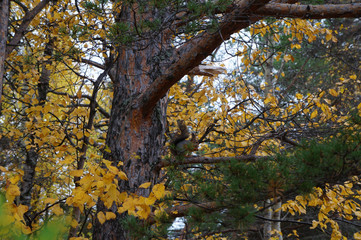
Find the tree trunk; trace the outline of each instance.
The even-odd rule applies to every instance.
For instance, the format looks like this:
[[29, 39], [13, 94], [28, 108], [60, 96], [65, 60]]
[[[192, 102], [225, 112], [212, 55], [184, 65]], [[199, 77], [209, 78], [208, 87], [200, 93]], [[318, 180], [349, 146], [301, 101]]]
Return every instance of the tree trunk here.
[[[163, 151], [165, 139], [167, 97], [165, 97], [157, 104], [152, 113], [148, 116], [144, 116], [138, 111], [136, 106], [129, 105], [132, 99], [140, 93], [144, 85], [139, 83], [152, 81], [152, 78], [148, 74], [143, 72], [142, 66], [150, 66], [153, 64], [147, 59], [150, 49], [144, 50], [143, 52], [123, 49], [119, 51], [127, 57], [121, 59], [118, 64], [119, 72], [115, 86], [110, 124], [107, 136], [107, 145], [111, 152], [104, 157], [113, 162], [115, 167], [120, 161], [123, 162], [123, 170], [127, 175], [129, 181], [121, 181], [119, 184], [120, 191], [132, 192], [142, 196], [149, 196], [150, 189], [137, 189], [141, 184], [147, 182], [156, 183], [158, 178], [158, 173], [156, 167], [159, 162]], [[102, 226], [96, 219], [96, 224], [93, 239], [129, 239], [117, 220], [106, 221]], [[97, 206], [97, 211], [108, 211], [100, 201]], [[117, 208], [114, 205], [110, 211], [117, 213]]]
[[[119, 182], [119, 188], [121, 192], [125, 191], [136, 194], [140, 196], [148, 196], [151, 188], [147, 189], [140, 189], [138, 188], [142, 183], [151, 182], [153, 186], [158, 181], [158, 171], [156, 167], [160, 161], [163, 152], [165, 140], [167, 96], [163, 97], [154, 107], [150, 114], [143, 114], [135, 100], [160, 74], [160, 65], [157, 56], [162, 54], [160, 46], [162, 40], [160, 36], [159, 39], [151, 38], [134, 42], [131, 47], [123, 46], [118, 49], [118, 59], [116, 69], [117, 73], [114, 83], [114, 90], [110, 123], [107, 135], [106, 145], [110, 148], [110, 152], [105, 154], [105, 158], [113, 163], [117, 167], [119, 162], [123, 162], [122, 170], [127, 174], [128, 180]], [[97, 205], [97, 211], [111, 211], [117, 214], [117, 219], [107, 221], [101, 225], [97, 218], [94, 226], [93, 239], [102, 239], [106, 240], [115, 239], [119, 240], [126, 239], [130, 239], [119, 220], [126, 215], [120, 216], [117, 212], [117, 208], [115, 204], [108, 210], [100, 200]], [[130, 20], [132, 15], [129, 9], [123, 7], [121, 14], [122, 21]], [[167, 46], [163, 42], [162, 47]]]
[[7, 34], [9, 15], [9, 0], [0, 0], [0, 110], [1, 112], [2, 94], [3, 79], [4, 77], [5, 69], [4, 65], [6, 56], [6, 50]]
[[[31, 227], [31, 215], [32, 209], [31, 202], [36, 172], [35, 170], [39, 159], [39, 149], [34, 143], [34, 139], [37, 138], [36, 134], [32, 133], [29, 135], [32, 145], [29, 149], [26, 149], [26, 158], [23, 165], [23, 169], [24, 173], [21, 184], [20, 204], [25, 205], [29, 207], [28, 211], [24, 214], [26, 217], [27, 225]], [[42, 65], [42, 69], [39, 80], [38, 85], [38, 104], [43, 106], [46, 102], [47, 95], [49, 86], [51, 71], [47, 69], [47, 65], [51, 65], [53, 60], [47, 59]], [[51, 58], [53, 50], [53, 41], [49, 40], [45, 47], [44, 56]], [[35, 119], [32, 121], [36, 121]]]

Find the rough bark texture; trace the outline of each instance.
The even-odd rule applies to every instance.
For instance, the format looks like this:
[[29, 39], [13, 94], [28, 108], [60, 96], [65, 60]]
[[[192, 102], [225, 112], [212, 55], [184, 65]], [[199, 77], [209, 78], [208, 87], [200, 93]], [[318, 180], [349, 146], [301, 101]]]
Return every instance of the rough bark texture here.
[[2, 89], [4, 74], [5, 69], [4, 65], [6, 56], [6, 51], [7, 33], [9, 14], [9, 0], [0, 0], [0, 108], [1, 110], [2, 94]]
[[[117, 50], [119, 55], [116, 68], [117, 73], [114, 85], [114, 90], [111, 117], [106, 143], [111, 152], [104, 157], [112, 161], [115, 167], [121, 160], [124, 164], [122, 170], [126, 173], [129, 180], [120, 182], [119, 187], [121, 191], [132, 192], [142, 196], [148, 196], [150, 192], [149, 189], [137, 189], [142, 183], [149, 182], [156, 183], [158, 175], [156, 166], [160, 161], [160, 157], [163, 152], [165, 138], [164, 135], [166, 127], [166, 114], [167, 98], [165, 97], [158, 102], [150, 114], [145, 116], [139, 111], [139, 107], [133, 102], [160, 73], [160, 66], [157, 56], [163, 55], [160, 46], [162, 40], [160, 37], [146, 40], [143, 40], [133, 43], [131, 47], [121, 47]], [[119, 221], [122, 216], [116, 215], [119, 217], [115, 220], [108, 221], [101, 225], [96, 220], [93, 237], [95, 239], [114, 239], [121, 240], [130, 238]], [[131, 9], [124, 7], [121, 13], [121, 21], [127, 21], [132, 18]], [[97, 211], [108, 211], [100, 201], [97, 206]], [[114, 205], [110, 210], [116, 213], [117, 209]]]
[[38, 158], [38, 154], [36, 149], [34, 148], [30, 148], [26, 153], [26, 157], [23, 168], [24, 172], [24, 175], [22, 179], [21, 189], [20, 200], [20, 204], [30, 207], [32, 188], [33, 188], [35, 173], [35, 169], [37, 162]]

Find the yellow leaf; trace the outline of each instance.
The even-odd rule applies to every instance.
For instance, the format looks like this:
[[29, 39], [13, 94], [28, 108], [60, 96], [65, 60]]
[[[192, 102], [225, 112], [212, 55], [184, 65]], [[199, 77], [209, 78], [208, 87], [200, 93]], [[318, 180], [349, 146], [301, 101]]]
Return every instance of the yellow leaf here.
[[79, 139], [83, 138], [83, 133], [79, 131], [79, 132], [76, 133], [77, 138]]
[[309, 228], [311, 229], [315, 229], [319, 223], [320, 222], [318, 222], [314, 220], [312, 222], [312, 227]]
[[326, 41], [328, 41], [332, 39], [332, 34], [330, 33], [331, 34], [327, 34], [326, 37]]
[[20, 195], [20, 190], [18, 186], [17, 185], [13, 185], [11, 184], [6, 190], [6, 198], [9, 202], [13, 202], [15, 198], [15, 197]]
[[82, 93], [80, 89], [77, 93], [77, 98], [81, 99], [80, 98], [82, 97]]
[[151, 184], [151, 182], [147, 182], [142, 184], [138, 187], [141, 188], [148, 188]]
[[297, 93], [296, 96], [297, 99], [299, 100], [303, 98], [303, 95], [299, 93]]
[[351, 182], [345, 182], [344, 186], [345, 184], [345, 187], [350, 188], [354, 187], [353, 186], [353, 183]]
[[116, 218], [116, 214], [112, 212], [106, 212], [106, 216], [105, 214], [106, 220], [115, 219]]
[[157, 184], [155, 185], [154, 186], [152, 192], [153, 192], [157, 199], [162, 199], [160, 198], [164, 197], [165, 193], [165, 186], [162, 184]]
[[48, 198], [44, 200], [44, 204], [52, 204], [56, 202], [58, 200], [53, 198], [52, 198]]
[[157, 200], [154, 194], [155, 193], [151, 193], [148, 198], [145, 199], [145, 203], [146, 205], [150, 205], [155, 204], [153, 203]]
[[318, 113], [317, 109], [315, 110], [311, 113], [310, 119], [311, 118], [312, 119], [316, 117]]
[[20, 176], [18, 175], [14, 175], [16, 176], [12, 176], [9, 180], [11, 183], [12, 184], [14, 185], [18, 183], [20, 179]]
[[0, 166], [0, 171], [5, 172], [7, 172], [7, 169], [2, 166]]
[[103, 224], [106, 220], [106, 218], [103, 212], [99, 212], [97, 215], [97, 217], [100, 223]]
[[338, 95], [339, 94], [335, 91], [337, 90], [331, 89], [329, 89], [329, 92], [332, 96], [337, 97]]
[[32, 233], [32, 229], [31, 231], [30, 227], [23, 225], [22, 226], [22, 233], [23, 233], [27, 235], [31, 234]]
[[294, 57], [291, 55], [286, 55], [282, 58], [286, 61], [284, 62], [288, 62], [290, 59], [293, 63], [294, 61]]
[[81, 177], [83, 173], [83, 170], [81, 169], [79, 170], [74, 170], [69, 173], [71, 177], [72, 176], [77, 177]]
[[63, 162], [61, 163], [65, 164], [68, 164], [73, 162], [74, 161], [74, 157], [70, 155], [69, 155], [65, 157]]
[[18, 221], [22, 221], [25, 219], [23, 218], [24, 214], [28, 211], [28, 206], [23, 205], [19, 205], [17, 208], [16, 205], [14, 209], [16, 212], [14, 214], [15, 219], [20, 220]]
[[361, 232], [356, 232], [358, 233], [354, 233], [353, 237], [354, 237], [355, 240], [361, 240]]
[[149, 215], [151, 211], [150, 207], [146, 205], [140, 205], [142, 206], [137, 206], [137, 211], [138, 209], [137, 215], [142, 219], [146, 219]]
[[87, 229], [92, 229], [92, 223], [90, 223], [87, 225]]
[[61, 205], [57, 204], [52, 208], [52, 210], [54, 213], [55, 214], [58, 216], [63, 214], [63, 209], [59, 206]]
[[126, 175], [123, 171], [119, 171], [118, 174], [118, 175], [120, 178], [120, 179], [124, 180], [128, 180], [128, 179]]
[[356, 75], [352, 75], [351, 74], [350, 79], [356, 80], [357, 76]]
[[78, 222], [74, 219], [73, 219], [70, 225], [74, 228], [76, 228], [78, 226]]
[[361, 108], [361, 102], [357, 107], [360, 111]]

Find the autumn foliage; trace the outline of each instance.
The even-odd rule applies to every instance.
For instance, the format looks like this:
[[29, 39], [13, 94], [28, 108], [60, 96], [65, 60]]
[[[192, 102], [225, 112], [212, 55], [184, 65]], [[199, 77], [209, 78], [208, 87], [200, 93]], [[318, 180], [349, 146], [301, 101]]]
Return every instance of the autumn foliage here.
[[[0, 10], [0, 56], [2, 87], [0, 122], [0, 239], [230, 239], [301, 239], [312, 236], [322, 239], [361, 239], [360, 223], [361, 173], [360, 21], [361, 3], [341, 1], [335, 5], [328, 1], [105, 1], [16, 1], [2, 0]], [[180, 125], [188, 131], [180, 146], [174, 139], [182, 131]], [[192, 146], [182, 152], [182, 146]]]

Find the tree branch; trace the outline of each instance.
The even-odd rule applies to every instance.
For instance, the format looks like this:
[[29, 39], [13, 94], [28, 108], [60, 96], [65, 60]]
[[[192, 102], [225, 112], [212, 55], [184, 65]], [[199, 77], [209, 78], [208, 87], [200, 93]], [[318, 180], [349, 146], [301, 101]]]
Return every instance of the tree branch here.
[[276, 3], [272, 3], [264, 6], [255, 11], [255, 13], [262, 16], [285, 17], [295, 18], [312, 19], [337, 18], [356, 18], [361, 16], [361, 3], [341, 4], [335, 4], [313, 5], [302, 5], [290, 4]]
[[160, 76], [140, 95], [135, 104], [141, 107], [143, 115], [149, 115], [158, 101], [164, 96], [171, 87], [196, 66], [200, 65], [201, 61], [211, 54], [214, 50], [226, 40], [230, 38], [230, 35], [247, 27], [259, 19], [252, 18], [250, 17], [251, 13], [269, 2], [269, 0], [260, 0], [256, 1], [246, 0], [242, 0], [231, 12], [226, 14], [224, 19], [220, 25], [218, 32], [204, 32], [204, 33], [193, 37], [193, 39], [189, 41], [174, 52], [173, 57], [170, 61], [174, 64], [164, 69], [164, 73]]
[[48, 4], [50, 0], [43, 0], [35, 7], [30, 11], [26, 12], [26, 13], [23, 19], [14, 36], [9, 42], [6, 49], [6, 57], [12, 52], [26, 33], [26, 31], [30, 23], [43, 8]]
[[106, 69], [106, 66], [100, 63], [93, 61], [89, 59], [81, 58], [80, 62], [81, 61], [83, 63], [85, 63], [98, 68], [104, 70]]
[[241, 155], [243, 156], [225, 157], [193, 157], [185, 158], [184, 160], [180, 161], [175, 161], [174, 159], [170, 160], [162, 160], [159, 165], [160, 168], [169, 166], [174, 164], [178, 165], [195, 164], [211, 164], [225, 162], [229, 162], [233, 160], [242, 161], [254, 161], [267, 159], [268, 157], [264, 156], [248, 155]]
[[230, 35], [247, 27], [266, 16], [301, 18], [315, 19], [328, 18], [355, 17], [361, 16], [361, 4], [346, 4], [306, 5], [301, 5], [281, 3], [269, 3], [269, 0], [252, 1], [248, 0], [243, 0], [234, 6], [232, 11], [225, 13], [225, 17], [221, 24], [217, 33], [205, 32], [196, 36], [175, 51], [173, 59], [170, 59], [171, 65], [164, 70], [164, 74], [160, 76], [140, 95], [135, 104], [140, 107], [144, 116], [149, 115], [152, 111], [156, 103], [164, 96], [171, 86], [177, 82], [208, 56], [220, 45], [226, 40], [229, 39]]

